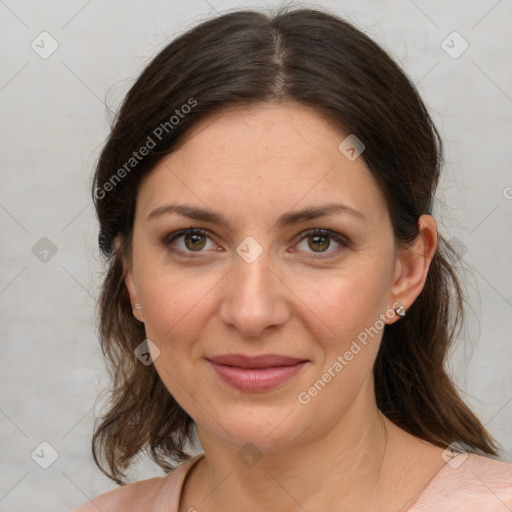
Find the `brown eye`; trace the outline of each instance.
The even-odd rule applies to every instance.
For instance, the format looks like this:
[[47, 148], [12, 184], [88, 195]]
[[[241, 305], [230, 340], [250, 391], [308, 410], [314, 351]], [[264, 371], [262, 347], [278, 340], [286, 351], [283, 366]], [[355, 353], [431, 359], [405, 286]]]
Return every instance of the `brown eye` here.
[[192, 251], [201, 250], [206, 244], [206, 237], [199, 233], [189, 233], [184, 236], [184, 241], [186, 248]]
[[198, 229], [188, 229], [171, 233], [162, 240], [162, 245], [178, 256], [189, 257], [198, 257], [207, 253], [217, 252], [218, 248], [206, 231]]
[[330, 240], [329, 236], [323, 235], [313, 235], [308, 237], [308, 246], [315, 252], [323, 252], [329, 248], [330, 244]]
[[295, 249], [305, 254], [307, 257], [319, 259], [324, 258], [335, 257], [339, 255], [341, 251], [351, 246], [350, 240], [345, 236], [330, 230], [316, 228], [303, 233], [299, 242], [295, 247]]

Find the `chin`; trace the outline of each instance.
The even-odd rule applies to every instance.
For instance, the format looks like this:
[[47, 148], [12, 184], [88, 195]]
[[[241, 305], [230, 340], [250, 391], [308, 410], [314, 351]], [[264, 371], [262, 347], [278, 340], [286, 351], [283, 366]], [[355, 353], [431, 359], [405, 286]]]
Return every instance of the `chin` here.
[[231, 406], [225, 405], [216, 409], [224, 412], [216, 418], [218, 422], [213, 422], [211, 417], [203, 418], [207, 421], [204, 427], [220, 439], [238, 449], [242, 449], [248, 445], [256, 447], [252, 449], [264, 452], [277, 450], [290, 444], [298, 437], [303, 430], [300, 426], [296, 413], [301, 410], [295, 405], [281, 406], [271, 406], [267, 404], [250, 404], [242, 405], [236, 403]]

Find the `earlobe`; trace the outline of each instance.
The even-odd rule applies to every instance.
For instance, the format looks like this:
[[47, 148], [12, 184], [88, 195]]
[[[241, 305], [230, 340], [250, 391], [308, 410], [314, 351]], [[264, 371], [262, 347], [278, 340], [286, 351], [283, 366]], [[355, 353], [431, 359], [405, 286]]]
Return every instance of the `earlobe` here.
[[125, 285], [128, 291], [130, 297], [130, 301], [132, 306], [132, 312], [134, 316], [138, 321], [142, 322], [144, 321], [143, 314], [142, 306], [139, 302], [137, 291], [133, 274], [133, 270], [131, 266], [126, 268], [124, 277]]
[[137, 290], [133, 273], [133, 267], [131, 263], [127, 262], [122, 250], [122, 244], [120, 239], [116, 238], [114, 243], [118, 259], [119, 258], [123, 265], [124, 282], [127, 289], [132, 307], [132, 312], [134, 316], [138, 321], [142, 322], [144, 321], [142, 307], [139, 301]]
[[[419, 220], [419, 232], [417, 237], [411, 246], [400, 250], [398, 257], [390, 299], [393, 304], [398, 303], [404, 306], [403, 311], [409, 309], [423, 289], [431, 262], [435, 254], [437, 247], [437, 228], [436, 223], [433, 217], [429, 215], [422, 215]], [[398, 313], [395, 319], [392, 320], [388, 323], [393, 323], [402, 316]]]

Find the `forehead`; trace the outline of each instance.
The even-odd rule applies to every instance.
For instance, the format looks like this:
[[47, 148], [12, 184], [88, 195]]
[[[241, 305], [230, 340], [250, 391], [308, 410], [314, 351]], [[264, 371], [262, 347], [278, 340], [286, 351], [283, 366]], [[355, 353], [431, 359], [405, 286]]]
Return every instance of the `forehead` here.
[[138, 201], [144, 214], [170, 201], [181, 199], [185, 202], [218, 210], [229, 208], [233, 213], [243, 215], [249, 211], [268, 212], [308, 206], [337, 201], [364, 212], [368, 219], [382, 214], [385, 209], [384, 199], [372, 175], [361, 156], [351, 161], [337, 147], [349, 135], [310, 107], [288, 103], [277, 104], [269, 103], [234, 109], [213, 114], [200, 121], [191, 129], [178, 149], [166, 156], [144, 180], [140, 188]]
[[346, 134], [310, 107], [295, 103], [263, 103], [250, 106], [238, 106], [227, 111], [213, 114], [200, 121], [185, 137], [179, 157], [209, 160], [214, 158], [217, 163], [229, 165], [240, 162], [244, 164], [241, 171], [249, 165], [252, 170], [264, 173], [265, 169], [261, 164], [270, 163], [269, 170], [273, 169], [272, 164], [283, 162], [302, 164], [310, 164], [320, 158], [326, 160], [334, 155], [338, 158], [337, 147]]

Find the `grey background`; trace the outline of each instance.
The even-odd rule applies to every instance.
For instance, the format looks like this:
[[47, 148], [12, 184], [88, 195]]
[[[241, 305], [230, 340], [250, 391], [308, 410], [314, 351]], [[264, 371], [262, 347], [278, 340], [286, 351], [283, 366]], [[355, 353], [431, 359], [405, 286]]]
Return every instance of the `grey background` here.
[[[108, 129], [109, 118], [104, 99], [114, 109], [142, 67], [170, 39], [205, 18], [235, 7], [252, 7], [276, 4], [209, 0], [124, 2], [120, 0], [32, 1], [0, 0], [0, 46], [2, 54], [0, 76], [1, 155], [0, 222], [2, 244], [0, 274], [0, 325], [2, 341], [0, 407], [0, 511], [67, 511], [114, 486], [93, 466], [89, 448], [95, 411], [99, 408], [98, 396], [107, 381], [96, 337], [94, 310], [101, 268], [96, 243], [97, 229], [89, 195], [92, 168]], [[463, 342], [449, 359], [454, 376], [477, 413], [503, 447], [502, 458], [512, 462], [512, 341], [512, 279], [510, 270], [512, 194], [511, 153], [512, 81], [511, 1], [341, 0], [308, 5], [323, 5], [348, 18], [392, 52], [418, 87], [446, 143], [447, 159], [436, 210], [441, 232], [456, 244], [469, 266], [468, 287], [471, 309]], [[45, 471], [30, 456], [43, 440], [59, 453], [56, 461]], [[456, 59], [446, 53], [440, 45], [455, 30], [470, 44], [467, 50]], [[42, 47], [40, 32], [48, 31], [60, 46], [45, 60], [30, 47], [33, 40]], [[136, 480], [160, 473], [143, 459], [132, 475]], [[50, 462], [51, 450], [42, 446], [33, 457], [41, 463]], [[460, 51], [462, 43], [452, 36], [447, 41], [452, 53]], [[44, 49], [48, 51], [51, 41], [46, 38]]]

